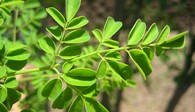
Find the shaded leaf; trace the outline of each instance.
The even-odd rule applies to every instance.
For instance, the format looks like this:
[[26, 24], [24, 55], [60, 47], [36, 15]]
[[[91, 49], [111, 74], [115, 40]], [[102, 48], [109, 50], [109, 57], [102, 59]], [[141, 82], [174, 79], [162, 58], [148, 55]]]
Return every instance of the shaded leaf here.
[[27, 60], [18, 61], [12, 60], [8, 60], [6, 64], [6, 66], [13, 70], [19, 70], [23, 68], [27, 63]]
[[62, 37], [62, 32], [59, 26], [51, 26], [53, 27], [46, 28], [49, 33], [56, 39], [59, 41]]
[[70, 107], [68, 111], [69, 112], [82, 112], [83, 110], [84, 105], [82, 100], [81, 97], [78, 96], [73, 102]]
[[86, 17], [82, 16], [78, 16], [80, 17], [77, 17], [70, 21], [67, 27], [67, 29], [75, 29], [80, 28], [87, 24], [89, 22]]
[[150, 60], [152, 60], [154, 57], [154, 53], [152, 49], [148, 47], [144, 47], [143, 50]]
[[90, 40], [90, 36], [88, 32], [83, 30], [75, 30], [70, 32], [65, 36], [64, 43], [74, 44], [72, 43], [81, 43], [86, 42]]
[[130, 57], [137, 67], [139, 71], [140, 71], [144, 79], [146, 79], [146, 78], [152, 71], [152, 67], [149, 59], [145, 53], [140, 50], [134, 49], [129, 51], [130, 55]]
[[138, 19], [131, 30], [128, 36], [128, 45], [134, 45], [138, 43], [142, 38], [145, 32], [146, 28], [146, 24], [139, 19]]
[[46, 9], [46, 10], [53, 19], [62, 27], [64, 27], [66, 23], [64, 16], [55, 8], [54, 7], [50, 7]]
[[87, 98], [85, 100], [85, 104], [86, 112], [109, 112], [103, 105], [96, 100], [95, 99]]
[[68, 23], [76, 14], [80, 6], [81, 2], [81, 0], [65, 0], [66, 4], [65, 8], [66, 6], [66, 17]]
[[108, 17], [104, 26], [103, 35], [104, 35], [104, 39], [107, 39], [113, 36], [122, 26], [122, 22], [115, 22], [113, 18], [112, 17]]
[[162, 47], [158, 46], [155, 46], [155, 51], [157, 56], [158, 56], [162, 55], [165, 51]]
[[81, 52], [81, 48], [82, 47], [78, 46], [70, 45], [72, 46], [68, 46], [64, 48], [60, 51], [60, 57], [63, 59], [71, 59], [76, 57], [80, 55], [82, 51]]
[[118, 60], [122, 60], [120, 53], [116, 51], [112, 51], [110, 52], [109, 52], [105, 54], [105, 58], [108, 60], [114, 60], [112, 61]]
[[105, 60], [101, 60], [101, 62], [100, 62], [98, 67], [97, 70], [97, 76], [95, 77], [100, 78], [104, 78], [107, 72], [107, 64]]
[[0, 102], [0, 112], [8, 112], [8, 110], [4, 104]]
[[37, 112], [33, 109], [30, 108], [26, 109], [25, 109], [20, 112]]
[[78, 68], [74, 69], [70, 71], [66, 74], [64, 76], [65, 81], [69, 84], [75, 86], [89, 86], [93, 85], [96, 81], [96, 72], [90, 69], [84, 68]]
[[89, 87], [82, 90], [82, 93], [84, 97], [92, 98], [93, 97], [97, 96], [99, 91], [97, 89], [96, 84], [93, 84], [93, 85]]
[[141, 44], [143, 45], [147, 45], [154, 41], [157, 37], [158, 35], [158, 28], [156, 24], [154, 22], [150, 27], [146, 34], [145, 35], [143, 40]]
[[42, 49], [46, 52], [50, 54], [54, 54], [55, 52], [56, 47], [54, 42], [51, 38], [47, 37], [45, 37], [39, 40], [39, 44], [41, 48]]
[[184, 47], [185, 45], [185, 37], [188, 32], [185, 32], [181, 33], [170, 39], [165, 41], [165, 42], [161, 44], [159, 45], [165, 49], [179, 49]]
[[42, 95], [45, 97], [47, 97], [52, 101], [54, 101], [60, 94], [62, 90], [62, 83], [60, 79], [54, 78], [56, 79], [53, 79], [47, 82], [44, 86], [42, 91]]
[[105, 40], [103, 43], [103, 45], [111, 48], [119, 48], [119, 42], [114, 40]]
[[127, 65], [123, 63], [115, 61], [108, 61], [110, 67], [113, 73], [114, 72], [116, 74], [117, 74], [122, 78], [125, 80], [130, 79], [132, 75], [132, 69]]
[[73, 93], [71, 89], [71, 88], [68, 87], [62, 92], [61, 93], [53, 103], [52, 106], [53, 108], [64, 109], [62, 108], [67, 108], [71, 103], [73, 95]]

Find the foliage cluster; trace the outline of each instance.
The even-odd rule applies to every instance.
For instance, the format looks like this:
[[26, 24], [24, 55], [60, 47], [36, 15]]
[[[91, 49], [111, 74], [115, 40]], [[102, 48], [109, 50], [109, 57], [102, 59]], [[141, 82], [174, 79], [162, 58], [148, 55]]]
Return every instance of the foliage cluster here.
[[[171, 29], [166, 25], [160, 33], [156, 24], [154, 23], [147, 29], [145, 23], [139, 19], [138, 19], [129, 33], [125, 45], [121, 46], [119, 42], [110, 38], [117, 33], [122, 26], [121, 21], [115, 21], [112, 17], [108, 17], [102, 30], [100, 29], [96, 29], [92, 30], [92, 37], [88, 31], [82, 28], [89, 22], [85, 16], [74, 17], [79, 9], [82, 0], [65, 0], [65, 14], [62, 14], [60, 11], [53, 7], [47, 8], [45, 12], [40, 6], [39, 2], [35, 0], [29, 0], [25, 1], [19, 0], [6, 0], [1, 1], [0, 10], [1, 11], [0, 20], [1, 25], [0, 30], [0, 112], [6, 112], [11, 109], [13, 104], [20, 100], [21, 94], [16, 87], [20, 81], [16, 80], [16, 75], [29, 74], [29, 78], [35, 90], [34, 91], [40, 99], [44, 100], [44, 97], [48, 98], [52, 103], [53, 108], [63, 109], [68, 108], [68, 112], [79, 112], [83, 111], [92, 112], [107, 112], [107, 110], [95, 97], [103, 90], [108, 92], [112, 89], [118, 87], [123, 88], [136, 85], [132, 78], [133, 72], [132, 67], [122, 62], [121, 51], [127, 53], [132, 61], [143, 76], [143, 79], [146, 79], [152, 71], [152, 67], [151, 62], [155, 54], [158, 56], [163, 54], [168, 49], [179, 49], [184, 47], [185, 43], [185, 36], [187, 32], [181, 33], [172, 38], [168, 38]], [[41, 20], [47, 16], [46, 12], [47, 12], [58, 25], [45, 28], [51, 36], [40, 35], [38, 29], [42, 25]], [[91, 37], [97, 38], [97, 46], [87, 45], [86, 43], [90, 41]], [[37, 68], [22, 70], [23, 67], [28, 64], [34, 64]], [[94, 63], [96, 63], [97, 67], [93, 67]], [[13, 11], [14, 15], [11, 16]]]

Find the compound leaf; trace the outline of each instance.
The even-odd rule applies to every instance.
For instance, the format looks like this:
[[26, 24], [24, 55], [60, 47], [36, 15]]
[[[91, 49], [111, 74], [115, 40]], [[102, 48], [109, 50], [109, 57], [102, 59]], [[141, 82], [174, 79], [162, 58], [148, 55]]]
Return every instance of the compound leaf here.
[[94, 29], [92, 32], [98, 41], [101, 42], [103, 37], [102, 34], [102, 32], [98, 29]]
[[97, 78], [104, 78], [107, 72], [107, 64], [105, 60], [101, 60], [101, 62], [99, 64], [97, 71]]
[[156, 43], [158, 45], [162, 44], [167, 38], [169, 36], [170, 32], [170, 27], [167, 25], [166, 25], [161, 32], [161, 34], [160, 34]]
[[114, 40], [108, 39], [110, 40], [105, 40], [103, 43], [104, 46], [112, 48], [119, 48], [119, 42]]
[[117, 60], [121, 60], [122, 58], [119, 52], [115, 51], [112, 51], [105, 54], [105, 59], [109, 60], [113, 60], [113, 61]]

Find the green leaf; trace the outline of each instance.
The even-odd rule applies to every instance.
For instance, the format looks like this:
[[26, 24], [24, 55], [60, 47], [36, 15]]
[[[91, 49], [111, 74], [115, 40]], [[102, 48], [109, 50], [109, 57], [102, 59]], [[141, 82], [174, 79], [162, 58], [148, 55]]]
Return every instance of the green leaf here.
[[45, 84], [43, 89], [42, 92], [42, 96], [47, 97], [50, 99], [48, 100], [54, 101], [60, 94], [62, 90], [62, 83], [60, 79], [56, 78], [54, 79], [53, 79], [49, 81]]
[[6, 101], [5, 99], [5, 104], [8, 109], [10, 109], [14, 103], [18, 102], [20, 100], [21, 96], [20, 92], [19, 92], [16, 90], [11, 88], [7, 88], [7, 91], [8, 95]]
[[70, 71], [66, 74], [64, 76], [65, 81], [69, 84], [75, 86], [90, 86], [94, 84], [95, 82], [96, 84], [96, 72], [90, 69], [84, 68], [77, 68], [75, 69], [74, 69]]
[[126, 80], [131, 78], [132, 74], [132, 69], [127, 65], [123, 63], [115, 61], [108, 61], [110, 68], [112, 71], [113, 72], [119, 76], [123, 79]]
[[2, 12], [4, 14], [8, 16], [12, 15], [11, 14], [10, 8], [9, 10], [7, 7], [1, 6], [0, 9]]
[[184, 47], [185, 45], [185, 37], [188, 32], [184, 32], [182, 33], [181, 33], [170, 39], [165, 41], [164, 43], [160, 44], [161, 47], [165, 49], [179, 49]]
[[6, 57], [8, 60], [17, 60], [15, 61], [27, 60], [30, 56], [30, 54], [27, 50], [23, 49], [19, 49], [14, 51], [9, 51], [9, 49]]
[[4, 2], [0, 5], [3, 6], [7, 6], [16, 5], [23, 4], [25, 2], [21, 0], [16, 0], [18, 1], [15, 0], [14, 1], [10, 1]]
[[90, 40], [90, 36], [88, 32], [83, 30], [75, 30], [70, 32], [65, 36], [64, 43], [72, 44], [75, 43], [81, 43], [86, 42]]
[[137, 67], [138, 69], [141, 73], [142, 74], [144, 79], [146, 79], [146, 78], [152, 71], [152, 67], [149, 59], [145, 53], [140, 50], [134, 49], [129, 51], [130, 55], [130, 57]]
[[1, 26], [4, 22], [4, 20], [1, 16], [0, 18], [0, 24]]
[[119, 52], [115, 51], [112, 51], [105, 54], [105, 59], [110, 60], [114, 60], [112, 61], [118, 60], [122, 60], [122, 58]]
[[158, 45], [162, 44], [167, 38], [169, 36], [170, 32], [170, 27], [167, 25], [166, 25], [161, 32], [161, 34], [160, 34], [156, 43]]
[[6, 77], [6, 71], [5, 67], [0, 66], [0, 78], [4, 77], [5, 75]]
[[68, 23], [76, 14], [80, 6], [81, 2], [81, 0], [65, 0], [66, 4], [65, 8], [66, 6], [66, 17]]
[[26, 46], [24, 44], [16, 43], [14, 44], [13, 44], [10, 46], [9, 47], [7, 52], [10, 53], [14, 51], [21, 50], [19, 49], [24, 49]]
[[39, 44], [41, 48], [42, 49], [46, 52], [50, 54], [54, 54], [55, 52], [56, 47], [54, 42], [51, 38], [47, 37], [45, 37], [39, 40]]
[[86, 97], [91, 98], [97, 96], [98, 94], [97, 86], [96, 85], [98, 84], [93, 84], [93, 85], [87, 88], [86, 88], [83, 90], [82, 91], [83, 96]]
[[67, 27], [67, 29], [75, 29], [80, 28], [84, 26], [89, 22], [86, 17], [82, 16], [78, 16], [80, 17], [77, 17], [70, 21]]
[[158, 28], [156, 24], [154, 22], [150, 27], [145, 36], [141, 44], [143, 45], [147, 45], [154, 41], [157, 37], [158, 35]]
[[162, 55], [165, 51], [162, 47], [158, 46], [155, 46], [155, 51], [157, 56], [158, 56]]
[[150, 47], [147, 47], [143, 48], [143, 50], [150, 60], [152, 60], [154, 57], [154, 53]]
[[69, 112], [83, 112], [83, 109], [84, 105], [82, 100], [81, 97], [78, 96], [73, 102], [70, 107], [68, 111]]
[[74, 64], [70, 62], [65, 62], [62, 67], [62, 69], [63, 73], [67, 73], [73, 66]]
[[72, 45], [68, 46], [64, 48], [60, 51], [60, 57], [63, 59], [70, 59], [74, 58], [78, 56], [82, 53], [81, 48], [80, 46], [79, 46]]
[[48, 13], [59, 25], [64, 28], [66, 23], [64, 16], [55, 8], [54, 7], [50, 7], [45, 10], [48, 12]]
[[103, 35], [104, 35], [104, 39], [107, 39], [113, 36], [122, 26], [122, 22], [115, 22], [113, 18], [112, 17], [108, 17], [104, 26]]
[[44, 8], [40, 8], [38, 9], [37, 9], [35, 13], [35, 17], [34, 17], [36, 20], [40, 20], [46, 17], [47, 15], [47, 14]]
[[0, 112], [8, 112], [8, 110], [4, 104], [0, 102]]
[[146, 28], [146, 24], [139, 19], [138, 19], [131, 30], [128, 36], [128, 45], [134, 45], [138, 43], [142, 38], [145, 32]]
[[6, 100], [7, 96], [7, 89], [2, 85], [0, 85], [0, 102], [4, 102]]
[[4, 85], [6, 88], [14, 88], [18, 86], [18, 82], [14, 76], [11, 76], [9, 77], [5, 80]]
[[53, 108], [64, 109], [62, 108], [67, 108], [71, 103], [73, 95], [73, 93], [71, 89], [71, 88], [68, 87], [62, 92], [61, 93], [53, 103], [52, 106]]
[[85, 100], [85, 104], [86, 112], [109, 112], [103, 105], [96, 100], [95, 99], [87, 98]]
[[53, 26], [51, 27], [45, 29], [53, 36], [53, 37], [59, 41], [62, 37], [62, 32], [59, 26]]
[[112, 40], [108, 39], [110, 40], [105, 40], [103, 43], [103, 45], [111, 48], [119, 48], [119, 42], [114, 40]]
[[100, 78], [104, 78], [107, 72], [107, 64], [105, 60], [101, 60], [101, 61], [98, 67], [97, 72], [97, 76], [95, 77]]
[[96, 38], [99, 42], [102, 42], [102, 37], [103, 39], [102, 32], [98, 29], [94, 29], [92, 32]]
[[24, 6], [25, 9], [29, 9], [36, 8], [40, 7], [41, 5], [38, 0], [27, 0]]
[[136, 82], [134, 80], [128, 79], [127, 81], [126, 79], [127, 86], [134, 87], [136, 87]]
[[23, 68], [27, 63], [27, 60], [18, 61], [12, 60], [8, 60], [6, 64], [6, 66], [13, 70], [19, 70]]

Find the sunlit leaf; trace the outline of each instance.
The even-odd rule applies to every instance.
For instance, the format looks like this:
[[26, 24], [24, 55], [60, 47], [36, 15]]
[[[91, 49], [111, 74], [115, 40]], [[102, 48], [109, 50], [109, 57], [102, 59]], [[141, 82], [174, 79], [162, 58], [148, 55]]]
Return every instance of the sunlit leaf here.
[[162, 44], [167, 38], [169, 36], [170, 32], [170, 27], [167, 25], [166, 25], [161, 32], [161, 34], [160, 34], [156, 43], [158, 45]]
[[66, 74], [64, 76], [65, 81], [69, 84], [75, 86], [89, 86], [93, 85], [96, 81], [96, 72], [90, 69], [86, 68], [78, 68], [74, 69], [70, 71]]
[[105, 40], [103, 43], [103, 45], [111, 48], [119, 48], [119, 42], [114, 40]]
[[0, 85], [0, 102], [4, 102], [6, 100], [7, 96], [7, 89], [2, 85]]
[[13, 88], [17, 87], [18, 83], [18, 82], [15, 77], [11, 76], [9, 78], [8, 76], [4, 83], [4, 86], [7, 88]]
[[82, 16], [78, 16], [80, 17], [75, 18], [69, 22], [68, 27], [67, 25], [67, 29], [75, 29], [80, 28], [87, 24], [89, 22], [86, 17]]
[[51, 15], [53, 19], [62, 27], [64, 27], [66, 23], [64, 16], [55, 8], [54, 7], [50, 7], [45, 10], [49, 13], [50, 17]]
[[1, 66], [0, 67], [0, 78], [4, 77], [5, 75], [6, 77], [6, 68]]
[[65, 62], [62, 67], [62, 69], [63, 73], [67, 73], [73, 66], [74, 64], [70, 62]]
[[149, 47], [144, 47], [143, 50], [150, 60], [152, 60], [154, 58], [154, 54], [153, 50]]
[[70, 45], [72, 46], [68, 46], [64, 48], [60, 51], [60, 57], [63, 59], [71, 59], [76, 57], [80, 55], [82, 51], [81, 52], [81, 47], [80, 46]]
[[112, 17], [108, 17], [104, 26], [103, 35], [104, 35], [104, 39], [107, 39], [111, 37], [122, 27], [122, 23], [120, 22], [115, 22], [113, 18]]
[[30, 56], [30, 54], [27, 50], [23, 49], [17, 49], [19, 50], [12, 51], [8, 51], [7, 55], [6, 56], [7, 59], [10, 60], [14, 60], [19, 61], [28, 59]]
[[94, 29], [92, 32], [98, 41], [101, 42], [103, 37], [102, 34], [102, 32], [98, 29]]
[[128, 45], [134, 45], [138, 43], [142, 38], [145, 32], [146, 28], [146, 24], [139, 19], [138, 19], [131, 30], [128, 36]]
[[19, 70], [23, 68], [27, 63], [27, 60], [16, 61], [14, 60], [8, 60], [6, 64], [6, 66], [13, 70]]
[[65, 36], [64, 43], [74, 44], [72, 43], [81, 43], [86, 42], [90, 40], [90, 36], [88, 32], [83, 30], [75, 30], [70, 32]]
[[112, 52], [109, 52], [105, 54], [105, 58], [108, 60], [121, 60], [122, 58], [119, 52], [115, 51], [110, 51]]
[[145, 35], [143, 40], [141, 44], [143, 45], [147, 45], [154, 41], [157, 37], [158, 35], [158, 28], [156, 24], [154, 22], [150, 27], [146, 34]]
[[21, 0], [8, 1], [8, 0], [7, 1], [2, 3], [1, 6], [7, 6], [16, 5], [23, 4], [25, 2]]
[[65, 0], [66, 4], [65, 8], [66, 6], [66, 18], [68, 22], [75, 16], [80, 6], [81, 2], [81, 0]]
[[85, 106], [86, 112], [109, 112], [101, 103], [94, 99], [88, 98], [86, 98], [85, 101]]
[[84, 96], [90, 98], [97, 96], [99, 91], [98, 92], [96, 84], [93, 84], [93, 85], [89, 87], [82, 90], [83, 97]]
[[101, 62], [99, 64], [97, 71], [97, 78], [104, 78], [107, 72], [107, 64], [105, 60], [101, 60]]

